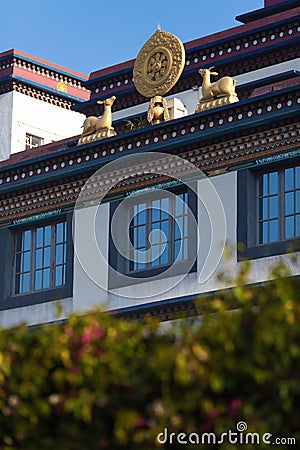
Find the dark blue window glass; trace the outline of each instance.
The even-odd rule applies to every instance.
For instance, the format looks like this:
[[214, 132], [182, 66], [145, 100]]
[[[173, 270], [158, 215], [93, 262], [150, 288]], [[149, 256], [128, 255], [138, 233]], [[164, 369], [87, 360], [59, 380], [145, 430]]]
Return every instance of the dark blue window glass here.
[[165, 196], [134, 205], [133, 210], [134, 215], [130, 225], [130, 237], [132, 245], [134, 249], [132, 259], [129, 266], [130, 271], [146, 269], [169, 265], [174, 261], [182, 261], [188, 259], [188, 196], [186, 192], [184, 194]]
[[259, 243], [264, 244], [286, 239], [292, 239], [300, 236], [299, 224], [300, 218], [300, 166], [296, 166], [265, 173], [260, 176], [259, 187]]
[[31, 292], [58, 286], [65, 284], [66, 272], [66, 222], [61, 222], [56, 224], [36, 227], [28, 230], [17, 232], [16, 239], [15, 282], [15, 293], [19, 294]]

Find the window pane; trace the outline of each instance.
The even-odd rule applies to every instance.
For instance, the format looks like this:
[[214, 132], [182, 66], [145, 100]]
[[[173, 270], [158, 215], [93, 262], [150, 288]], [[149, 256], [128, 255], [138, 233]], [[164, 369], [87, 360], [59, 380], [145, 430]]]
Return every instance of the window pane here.
[[183, 198], [182, 194], [181, 194], [176, 197], [175, 208], [175, 214], [176, 216], [183, 215], [183, 201], [182, 203]]
[[50, 247], [46, 247], [45, 249], [44, 247], [44, 267], [49, 267], [50, 265]]
[[300, 166], [299, 166], [295, 168], [296, 180], [296, 189], [299, 189], [300, 187]]
[[294, 189], [294, 168], [290, 168], [285, 170], [285, 191], [292, 190]]
[[144, 203], [138, 205], [138, 212], [139, 210], [137, 217], [138, 224], [145, 224], [146, 222], [146, 204]]
[[44, 244], [45, 246], [50, 245], [51, 241], [51, 226], [47, 226], [45, 227], [44, 228]]
[[55, 264], [58, 265], [63, 263], [63, 246], [64, 248], [63, 244], [60, 244], [56, 246], [56, 255]]
[[290, 216], [285, 218], [285, 238], [293, 238], [294, 236], [294, 216]]
[[43, 245], [43, 230], [44, 230], [42, 226], [41, 228], [37, 228], [36, 233], [36, 247], [42, 247]]
[[164, 219], [168, 219], [169, 215], [169, 198], [164, 198], [162, 199], [161, 212], [161, 216], [162, 220]]
[[44, 271], [40, 270], [37, 270], [35, 274], [35, 290], [39, 290], [42, 289], [42, 272]]
[[158, 244], [162, 241], [162, 237], [161, 228], [160, 230], [161, 223], [158, 222], [153, 224], [151, 232], [151, 242], [153, 245]]
[[269, 240], [268, 226], [268, 222], [261, 222], [260, 225], [260, 231], [259, 236], [260, 234], [260, 241], [258, 242], [265, 244], [263, 243], [267, 243]]
[[277, 218], [278, 216], [278, 196], [272, 196], [274, 197], [270, 197], [270, 218]]
[[28, 231], [23, 232], [23, 250], [30, 250], [31, 246], [31, 230], [26, 230]]
[[267, 220], [269, 216], [268, 213], [268, 198], [263, 198], [262, 203], [262, 215], [260, 217], [265, 220], [266, 218]]
[[290, 192], [285, 194], [285, 213], [286, 215], [290, 214], [294, 214], [294, 192]]
[[38, 268], [42, 268], [43, 264], [43, 249], [38, 249], [36, 252], [36, 256], [35, 267]]
[[296, 212], [299, 213], [300, 211], [300, 190], [296, 191]]
[[167, 242], [169, 239], [169, 221], [163, 221], [161, 225], [162, 234], [161, 235], [161, 242]]
[[268, 180], [269, 176], [268, 174], [264, 174], [263, 177], [263, 184], [262, 195], [264, 196], [268, 195]]
[[182, 242], [181, 240], [177, 240], [175, 241], [174, 252], [174, 260], [182, 261]]
[[146, 247], [146, 226], [144, 225], [139, 227], [138, 228], [138, 235], [137, 246], [140, 247]]
[[49, 288], [50, 286], [50, 269], [48, 268], [43, 271], [43, 288]]
[[185, 238], [183, 242], [184, 254], [184, 260], [187, 260], [188, 258], [188, 240], [186, 239]]
[[30, 274], [28, 273], [24, 273], [22, 279], [23, 280], [22, 287], [20, 291], [20, 293], [30, 292]]
[[160, 247], [159, 245], [153, 245], [152, 247], [152, 251], [151, 266], [153, 266], [154, 267], [159, 265]]
[[160, 220], [160, 210], [155, 208], [156, 209], [152, 208], [152, 222], [155, 222]]
[[278, 172], [273, 172], [269, 174], [269, 193], [270, 195], [279, 193], [278, 192]]
[[64, 227], [65, 223], [59, 223], [57, 224], [56, 225], [56, 243], [60, 243], [64, 241], [65, 240], [64, 235]]
[[278, 220], [271, 220], [269, 223], [270, 233], [270, 237], [269, 241], [272, 242], [277, 241], [278, 239]]
[[186, 237], [187, 239], [188, 235], [188, 216], [187, 214], [184, 218], [184, 237]]
[[55, 286], [58, 286], [63, 284], [63, 266], [57, 266], [55, 270]]
[[183, 235], [183, 217], [179, 217], [181, 218], [177, 218], [174, 222], [175, 232], [175, 239], [181, 239]]
[[160, 250], [162, 253], [160, 260], [160, 262], [163, 266], [163, 264], [168, 264], [169, 260], [169, 245], [166, 244], [165, 246], [165, 250], [163, 244], [160, 249]]
[[28, 271], [29, 273], [30, 269], [30, 258], [31, 252], [25, 252], [23, 255], [23, 262], [22, 266], [21, 271]]

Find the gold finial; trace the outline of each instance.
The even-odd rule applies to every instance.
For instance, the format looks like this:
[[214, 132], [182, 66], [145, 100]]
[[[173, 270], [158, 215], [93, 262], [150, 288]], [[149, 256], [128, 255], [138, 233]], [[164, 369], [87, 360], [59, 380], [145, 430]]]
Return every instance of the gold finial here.
[[159, 21], [157, 25], [157, 30], [161, 30], [161, 27]]

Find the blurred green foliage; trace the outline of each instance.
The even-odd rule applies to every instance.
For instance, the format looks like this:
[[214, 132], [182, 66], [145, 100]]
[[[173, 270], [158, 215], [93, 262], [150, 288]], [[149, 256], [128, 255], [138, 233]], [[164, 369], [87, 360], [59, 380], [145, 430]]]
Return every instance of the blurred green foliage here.
[[[157, 448], [156, 436], [167, 427], [169, 433], [221, 433], [230, 429], [236, 431], [236, 422], [245, 421], [248, 426], [247, 432], [270, 433], [275, 437], [295, 437], [300, 443], [300, 308], [299, 281], [288, 276], [286, 268], [280, 266], [273, 270], [274, 281], [259, 287], [243, 287], [249, 271], [246, 265], [237, 280], [237, 286], [230, 291], [210, 299], [199, 299], [199, 310], [207, 309], [200, 319], [185, 319], [163, 330], [153, 319], [148, 318], [142, 323], [126, 321], [101, 312], [93, 312], [84, 316], [72, 315], [66, 323], [29, 329], [25, 325], [0, 332], [0, 448], [5, 450], [20, 449], [26, 450], [147, 449]], [[258, 448], [254, 445], [233, 445], [225, 442], [221, 445], [199, 445], [200, 448]], [[174, 443], [160, 448], [195, 448], [197, 445]]]

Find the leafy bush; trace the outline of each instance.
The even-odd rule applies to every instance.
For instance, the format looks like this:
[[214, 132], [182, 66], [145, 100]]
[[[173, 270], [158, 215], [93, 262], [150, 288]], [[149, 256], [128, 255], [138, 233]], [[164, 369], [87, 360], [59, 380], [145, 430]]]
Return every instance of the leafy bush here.
[[[161, 448], [196, 448], [191, 443], [181, 445], [176, 438], [181, 431], [190, 437], [214, 432], [218, 436], [230, 429], [237, 433], [237, 422], [244, 421], [248, 426], [247, 431], [238, 434], [239, 440], [233, 447], [225, 438], [222, 444], [203, 443], [202, 448], [243, 448], [242, 437], [247, 432], [272, 434], [271, 442], [276, 437], [293, 437], [300, 441], [299, 413], [300, 395], [300, 316], [299, 281], [285, 276], [287, 272], [280, 268], [276, 280], [262, 287], [242, 288], [247, 272], [240, 274], [237, 287], [211, 300], [199, 300], [199, 310], [208, 309], [200, 319], [186, 319], [163, 332], [160, 326], [150, 318], [143, 323], [124, 321], [100, 312], [92, 312], [85, 316], [72, 315], [66, 323], [29, 329], [24, 326], [2, 331], [0, 335], [0, 449], [44, 450], [123, 449], [154, 449], [158, 444], [154, 442], [158, 433], [174, 433], [172, 446], [169, 439]], [[257, 448], [256, 444], [248, 444], [246, 448]], [[159, 441], [164, 442], [164, 434]], [[268, 446], [261, 442], [261, 447]]]

